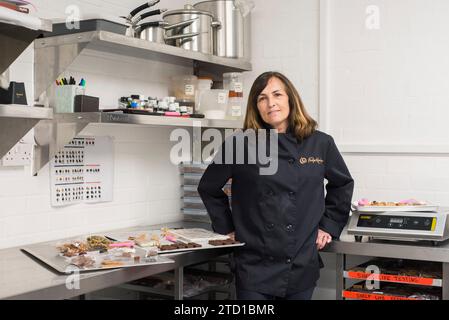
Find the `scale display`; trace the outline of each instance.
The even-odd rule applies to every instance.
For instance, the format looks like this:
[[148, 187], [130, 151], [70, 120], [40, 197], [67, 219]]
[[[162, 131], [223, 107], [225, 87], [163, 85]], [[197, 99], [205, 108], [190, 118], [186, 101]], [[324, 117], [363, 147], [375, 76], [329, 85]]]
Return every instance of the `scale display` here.
[[414, 217], [397, 216], [375, 215], [360, 215], [358, 220], [357, 227], [367, 228], [386, 229], [414, 230], [419, 231], [435, 231], [437, 223], [437, 218], [427, 217]]

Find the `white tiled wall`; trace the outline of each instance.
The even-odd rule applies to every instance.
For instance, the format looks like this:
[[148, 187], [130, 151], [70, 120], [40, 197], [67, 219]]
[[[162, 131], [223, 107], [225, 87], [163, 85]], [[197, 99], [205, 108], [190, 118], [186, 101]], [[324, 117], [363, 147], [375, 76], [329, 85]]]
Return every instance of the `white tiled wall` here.
[[[90, 205], [80, 205], [55, 209], [50, 207], [50, 194], [48, 165], [41, 171], [38, 177], [31, 177], [28, 169], [0, 168], [0, 248], [4, 248], [73, 236], [132, 226], [164, 223], [180, 220], [181, 197], [179, 170], [168, 160], [172, 144], [169, 139], [171, 129], [120, 126], [90, 125], [80, 135], [109, 135], [114, 137], [115, 145], [115, 172], [114, 201], [110, 203]], [[79, 79], [84, 76], [88, 83], [87, 94], [101, 97], [102, 107], [115, 107], [119, 96], [135, 93], [148, 95], [163, 96], [167, 94], [168, 78], [172, 74], [193, 72], [188, 68], [136, 59], [127, 59], [119, 56], [90, 52], [81, 58], [76, 60], [65, 75], [73, 75]], [[79, 4], [85, 17], [91, 18], [102, 10], [110, 20], [113, 16], [124, 15], [143, 1], [70, 1], [33, 1], [37, 7], [39, 16], [47, 18], [63, 18], [66, 6]], [[25, 82], [29, 103], [33, 102], [33, 71], [34, 55], [31, 45], [10, 69], [10, 80]], [[183, 5], [185, 1], [171, 0], [162, 4], [172, 9]]]
[[298, 1], [288, 0], [266, 0], [255, 0], [256, 7], [252, 14], [252, 55], [253, 71], [245, 74], [245, 87], [249, 90], [254, 80], [262, 73], [268, 71], [278, 71], [285, 74], [294, 84], [297, 88], [309, 113], [318, 120], [319, 94], [318, 88], [319, 75], [318, 71], [319, 53], [319, 0], [302, 0]]
[[[449, 64], [447, 58], [449, 51], [448, 20], [449, 2], [444, 0], [435, 0], [430, 3], [424, 0], [346, 0], [336, 1], [328, 0], [330, 13], [329, 30], [329, 105], [328, 109], [332, 132], [340, 143], [349, 144], [379, 144], [446, 145], [449, 137], [446, 120], [449, 113], [447, 108]], [[378, 12], [379, 24], [375, 26], [372, 19], [374, 11]], [[376, 9], [370, 12], [369, 7]]]
[[[449, 2], [442, 0], [434, 1], [430, 4], [423, 0], [408, 1], [404, 0], [385, 1], [381, 0], [325, 0], [329, 13], [329, 28], [327, 34], [329, 46], [327, 53], [329, 61], [328, 69], [329, 83], [327, 114], [330, 132], [340, 144], [359, 145], [394, 145], [447, 145], [449, 137], [445, 120], [449, 114], [445, 105], [449, 96], [447, 86], [449, 44], [446, 30], [449, 26], [446, 15], [449, 10]], [[415, 147], [417, 155], [408, 155], [397, 152], [367, 154], [351, 147], [353, 153], [345, 155], [349, 167], [356, 180], [355, 199], [364, 197], [376, 200], [394, 200], [410, 198], [417, 198], [441, 205], [449, 205], [449, 185], [448, 178], [449, 158], [445, 155], [427, 154]], [[374, 6], [379, 12], [378, 28], [367, 28], [366, 22], [371, 13], [367, 12], [368, 6]]]
[[[179, 219], [180, 207], [180, 180], [176, 168], [169, 163], [169, 129], [156, 129], [109, 126], [90, 126], [80, 134], [111, 135], [115, 137], [115, 199], [113, 203], [97, 205], [81, 205], [60, 209], [50, 208], [48, 167], [41, 171], [38, 177], [30, 177], [28, 172], [21, 169], [10, 169], [0, 168], [0, 248], [72, 236], [88, 232], [95, 232], [141, 224], [161, 223]], [[297, 85], [310, 112], [316, 117], [318, 112], [318, 0], [289, 1], [268, 1], [256, 0], [256, 9], [253, 14], [253, 59], [254, 71], [246, 75], [247, 90], [254, 79], [262, 72], [272, 70], [284, 72]], [[89, 52], [75, 61], [65, 75], [86, 78], [88, 83], [87, 94], [101, 97], [101, 107], [114, 107], [118, 97], [132, 93], [153, 94], [159, 96], [166, 94], [168, 78], [171, 74], [192, 71], [182, 67], [136, 59], [128, 59], [110, 54]], [[38, 15], [45, 18], [64, 18], [65, 8], [69, 5], [80, 5], [82, 18], [101, 17], [119, 21], [118, 16], [124, 15], [143, 1], [134, 1], [60, 1], [41, 0], [32, 2], [38, 7]], [[33, 92], [32, 74], [34, 59], [33, 51], [30, 47], [12, 67], [10, 74], [11, 80], [25, 81], [30, 102]], [[162, 2], [158, 7], [178, 8], [188, 1], [172, 0]]]

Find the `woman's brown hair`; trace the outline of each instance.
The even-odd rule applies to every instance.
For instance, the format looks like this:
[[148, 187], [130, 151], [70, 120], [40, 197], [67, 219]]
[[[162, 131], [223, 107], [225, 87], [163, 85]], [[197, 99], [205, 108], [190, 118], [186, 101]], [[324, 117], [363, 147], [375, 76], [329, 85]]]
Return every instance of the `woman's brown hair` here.
[[252, 129], [257, 130], [266, 128], [267, 124], [261, 118], [258, 108], [258, 98], [261, 93], [267, 86], [270, 79], [275, 78], [279, 79], [284, 84], [286, 92], [289, 98], [290, 109], [289, 120], [289, 129], [299, 140], [303, 140], [311, 136], [317, 130], [317, 123], [307, 112], [300, 96], [296, 89], [289, 79], [279, 72], [266, 72], [259, 76], [255, 81], [251, 89], [248, 101], [248, 106], [244, 126], [244, 130]]

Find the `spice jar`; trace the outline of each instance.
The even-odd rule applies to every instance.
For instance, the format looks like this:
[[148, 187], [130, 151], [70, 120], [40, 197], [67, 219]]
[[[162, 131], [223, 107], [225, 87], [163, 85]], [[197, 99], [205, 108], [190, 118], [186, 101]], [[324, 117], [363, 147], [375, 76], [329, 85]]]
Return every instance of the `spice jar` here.
[[181, 76], [175, 76], [171, 78], [170, 95], [174, 97], [179, 100], [189, 101], [195, 103], [195, 94], [197, 83], [198, 77], [191, 75], [185, 75]]

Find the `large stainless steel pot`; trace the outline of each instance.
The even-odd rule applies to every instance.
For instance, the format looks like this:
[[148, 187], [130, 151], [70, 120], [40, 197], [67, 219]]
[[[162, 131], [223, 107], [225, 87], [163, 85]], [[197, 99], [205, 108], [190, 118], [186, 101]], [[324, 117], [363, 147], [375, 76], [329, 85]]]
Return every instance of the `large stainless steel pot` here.
[[196, 33], [186, 34], [181, 34], [169, 36], [166, 35], [166, 31], [171, 30], [177, 28], [184, 28], [192, 24], [197, 19], [193, 19], [170, 25], [163, 21], [151, 22], [142, 24], [135, 28], [136, 37], [145, 40], [153, 42], [166, 44], [167, 42], [172, 41], [178, 40], [187, 42], [194, 40], [192, 39], [200, 34]]
[[199, 35], [190, 41], [177, 40], [173, 43], [168, 43], [188, 50], [200, 52], [207, 54], [214, 54], [214, 33], [221, 24], [215, 20], [213, 14], [206, 11], [195, 9], [191, 5], [186, 5], [184, 9], [169, 11], [163, 14], [163, 18], [166, 23], [171, 24], [182, 23], [180, 22], [196, 19], [191, 25], [183, 28], [176, 28], [167, 32], [168, 37], [177, 35], [198, 33]]
[[243, 58], [250, 61], [251, 55], [251, 16], [250, 12], [252, 8], [251, 6], [244, 14], [242, 7], [237, 5], [235, 0], [213, 0], [209, 1], [203, 1], [195, 4], [194, 8], [210, 12], [215, 16], [215, 19], [221, 22], [221, 27], [217, 30], [216, 37], [214, 40], [214, 53], [218, 56], [232, 58]]

